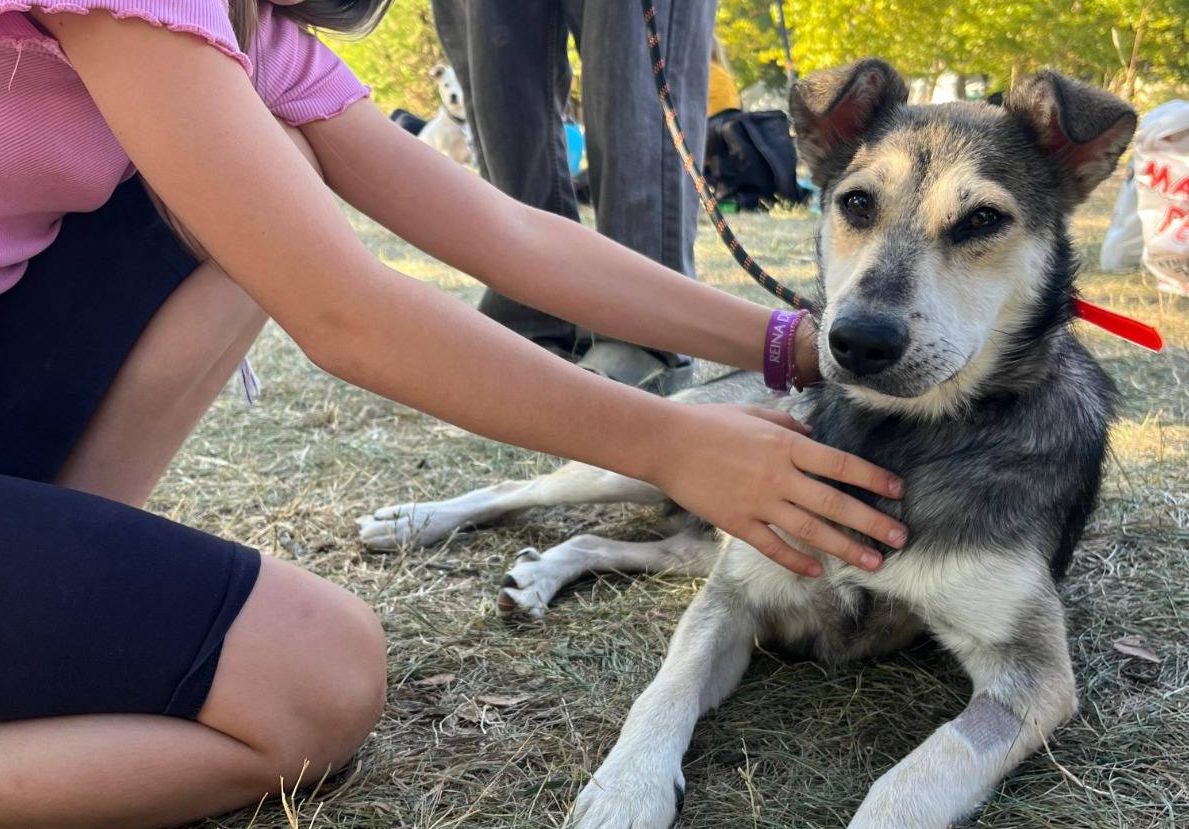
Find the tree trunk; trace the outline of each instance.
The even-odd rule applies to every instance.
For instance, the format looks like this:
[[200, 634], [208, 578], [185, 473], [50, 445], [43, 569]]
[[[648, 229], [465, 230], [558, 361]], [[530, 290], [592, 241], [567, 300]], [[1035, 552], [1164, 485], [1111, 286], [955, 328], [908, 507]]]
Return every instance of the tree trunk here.
[[1141, 41], [1146, 27], [1149, 4], [1145, 3], [1142, 9], [1136, 25], [1131, 55], [1127, 69], [1124, 90], [1124, 97], [1129, 101], [1133, 101], [1135, 88]]

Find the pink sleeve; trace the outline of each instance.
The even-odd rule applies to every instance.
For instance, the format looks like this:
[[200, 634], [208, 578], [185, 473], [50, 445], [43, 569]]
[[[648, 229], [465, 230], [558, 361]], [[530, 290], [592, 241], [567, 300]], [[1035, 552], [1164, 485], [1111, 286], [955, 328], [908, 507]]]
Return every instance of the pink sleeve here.
[[230, 21], [227, 0], [0, 0], [0, 12], [27, 12], [35, 7], [48, 13], [62, 13], [85, 14], [95, 11], [107, 12], [117, 19], [133, 18], [145, 21], [153, 25], [200, 37], [219, 50], [238, 61], [247, 71], [251, 72], [251, 64], [248, 58], [238, 47]]
[[249, 51], [255, 70], [253, 81], [260, 96], [275, 116], [292, 126], [334, 117], [353, 103], [368, 96], [370, 92], [341, 60], [314, 36], [282, 14], [275, 14], [271, 3], [260, 2], [259, 31]]

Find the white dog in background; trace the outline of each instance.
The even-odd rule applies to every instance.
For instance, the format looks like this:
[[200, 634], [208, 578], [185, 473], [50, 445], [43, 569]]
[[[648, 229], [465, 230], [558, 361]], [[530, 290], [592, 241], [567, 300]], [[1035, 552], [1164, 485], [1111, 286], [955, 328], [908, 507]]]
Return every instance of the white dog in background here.
[[437, 83], [442, 104], [436, 115], [425, 124], [418, 137], [423, 141], [457, 162], [466, 165], [472, 165], [474, 156], [469, 126], [467, 122], [462, 88], [452, 67], [439, 63], [430, 69], [429, 75]]

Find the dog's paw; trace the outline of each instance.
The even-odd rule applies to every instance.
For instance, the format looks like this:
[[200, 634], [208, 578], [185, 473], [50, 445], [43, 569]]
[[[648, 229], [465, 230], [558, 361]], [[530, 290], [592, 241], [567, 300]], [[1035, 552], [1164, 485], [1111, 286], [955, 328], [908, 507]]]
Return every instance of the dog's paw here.
[[368, 549], [376, 551], [390, 551], [399, 549], [409, 543], [414, 543], [420, 546], [430, 546], [445, 538], [458, 527], [439, 520], [433, 503], [419, 504], [404, 504], [382, 508], [369, 515], [362, 516], [357, 519], [360, 539]]
[[521, 550], [513, 567], [505, 574], [497, 604], [499, 614], [504, 617], [525, 614], [536, 620], [542, 619], [549, 604], [563, 587], [596, 570], [600, 552], [610, 542], [595, 536], [583, 534], [574, 537], [541, 553], [531, 547]]
[[563, 575], [554, 564], [533, 547], [520, 550], [513, 566], [505, 575], [502, 581], [497, 603], [498, 614], [505, 618], [524, 613], [536, 621], [542, 620], [549, 603], [564, 583]]
[[679, 770], [667, 775], [646, 762], [626, 764], [615, 763], [610, 757], [580, 793], [566, 826], [570, 829], [670, 829], [676, 822], [684, 802], [685, 788], [683, 777]]

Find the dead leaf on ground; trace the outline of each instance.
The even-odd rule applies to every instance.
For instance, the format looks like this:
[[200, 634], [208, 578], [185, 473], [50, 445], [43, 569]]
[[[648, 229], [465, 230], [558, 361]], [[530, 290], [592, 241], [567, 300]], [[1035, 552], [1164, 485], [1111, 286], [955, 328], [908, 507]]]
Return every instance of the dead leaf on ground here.
[[1121, 637], [1113, 642], [1113, 649], [1125, 655], [1135, 657], [1149, 662], [1158, 664], [1162, 660], [1156, 654], [1147, 647], [1142, 638], [1129, 635]]
[[442, 673], [414, 681], [412, 684], [417, 687], [436, 687], [446, 685], [455, 681], [456, 677], [453, 673]]
[[521, 704], [531, 699], [530, 695], [509, 696], [499, 695], [484, 695], [476, 697], [476, 701], [480, 703], [497, 707], [509, 707]]

